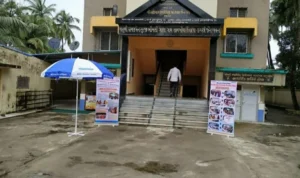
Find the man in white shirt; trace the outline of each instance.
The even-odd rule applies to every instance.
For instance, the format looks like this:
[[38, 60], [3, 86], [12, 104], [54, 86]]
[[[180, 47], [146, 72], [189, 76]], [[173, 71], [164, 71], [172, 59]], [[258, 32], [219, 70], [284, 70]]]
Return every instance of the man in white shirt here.
[[179, 69], [175, 66], [171, 69], [170, 70], [168, 74], [168, 78], [167, 78], [170, 83], [170, 97], [177, 97], [177, 93], [178, 93], [177, 89], [178, 85], [181, 81], [181, 73]]

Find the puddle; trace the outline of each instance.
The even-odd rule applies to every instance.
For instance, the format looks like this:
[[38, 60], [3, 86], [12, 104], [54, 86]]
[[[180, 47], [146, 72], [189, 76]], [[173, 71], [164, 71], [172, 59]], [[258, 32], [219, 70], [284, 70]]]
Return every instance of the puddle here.
[[56, 129], [51, 129], [50, 131], [46, 132], [35, 133], [26, 135], [22, 135], [19, 137], [46, 137], [50, 135], [62, 133], [66, 133], [68, 131], [64, 130]]
[[98, 149], [103, 150], [108, 150], [108, 147], [106, 145], [102, 145], [98, 147]]
[[130, 142], [134, 142], [136, 140], [132, 139], [127, 139], [124, 141]]
[[96, 150], [98, 151], [94, 151], [95, 154], [99, 154], [108, 155], [115, 155], [115, 153], [104, 151]]
[[168, 139], [164, 136], [157, 137], [161, 140], [163, 140]]
[[57, 128], [67, 129], [75, 126], [72, 125], [68, 125], [60, 124], [56, 124], [51, 126]]
[[41, 172], [39, 173], [35, 173], [34, 175], [27, 177], [30, 178], [51, 178], [54, 176], [50, 173], [47, 173]]
[[127, 128], [125, 127], [118, 127], [117, 131], [122, 132], [128, 131], [127, 130]]
[[5, 177], [9, 172], [7, 170], [0, 168], [0, 178]]
[[87, 161], [89, 162], [84, 162], [84, 164], [91, 164], [102, 167], [111, 167], [122, 166], [122, 164], [114, 162], [104, 161]]
[[62, 121], [71, 121], [71, 118], [68, 116], [58, 116], [51, 118], [44, 121], [44, 122], [57, 121], [61, 122]]
[[68, 158], [70, 159], [70, 160], [68, 164], [67, 163], [67, 167], [72, 167], [78, 164], [81, 164], [82, 162], [82, 158], [79, 156], [73, 156]]
[[[166, 163], [161, 164], [160, 162], [153, 161], [149, 161], [151, 162], [147, 162], [144, 166], [139, 166], [131, 167], [134, 169], [141, 172], [145, 172], [154, 174], [169, 173], [177, 172], [178, 170], [178, 165], [172, 164], [164, 164]], [[136, 164], [133, 164], [131, 165], [135, 165]]]

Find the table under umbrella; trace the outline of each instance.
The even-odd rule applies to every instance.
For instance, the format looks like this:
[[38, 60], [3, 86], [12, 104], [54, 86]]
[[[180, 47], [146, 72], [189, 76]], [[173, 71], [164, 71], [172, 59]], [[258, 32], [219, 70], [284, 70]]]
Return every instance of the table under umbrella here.
[[102, 79], [109, 78], [107, 79], [112, 79], [114, 76], [112, 72], [105, 67], [100, 64], [96, 62], [78, 58], [77, 59], [73, 58], [69, 58], [67, 59], [63, 59], [53, 64], [46, 69], [41, 73], [41, 77], [56, 79], [72, 79], [76, 80], [77, 84], [76, 85], [76, 111], [75, 128], [74, 132], [70, 133], [69, 134], [68, 132], [69, 136], [77, 135], [81, 136], [85, 135], [81, 132], [77, 132], [78, 112], [78, 81], [81, 80]]

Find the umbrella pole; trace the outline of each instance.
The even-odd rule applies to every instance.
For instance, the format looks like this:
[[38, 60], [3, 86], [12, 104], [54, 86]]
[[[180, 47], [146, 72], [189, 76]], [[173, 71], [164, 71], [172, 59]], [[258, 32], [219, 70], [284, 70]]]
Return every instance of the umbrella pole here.
[[76, 116], [75, 121], [75, 129], [74, 133], [68, 133], [70, 137], [71, 136], [84, 136], [83, 132], [77, 132], [78, 118], [78, 90], [79, 86], [78, 88], [79, 83], [77, 78], [76, 83], [77, 81], [76, 86], [76, 113], [75, 118]]
[[77, 78], [76, 91], [76, 112], [75, 127], [75, 133], [77, 133], [77, 129], [78, 115], [78, 80]]

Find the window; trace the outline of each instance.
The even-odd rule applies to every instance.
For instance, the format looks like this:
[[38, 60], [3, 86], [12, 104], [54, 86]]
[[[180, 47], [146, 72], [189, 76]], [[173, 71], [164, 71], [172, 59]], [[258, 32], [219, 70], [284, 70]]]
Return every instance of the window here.
[[29, 77], [23, 76], [18, 76], [17, 79], [17, 89], [29, 89]]
[[101, 41], [100, 39], [100, 50], [118, 50], [119, 48], [119, 34], [118, 36], [117, 32], [101, 32], [100, 37]]
[[247, 15], [247, 8], [230, 8], [230, 17], [246, 17]]
[[112, 14], [113, 8], [104, 8], [103, 11], [103, 16], [112, 16]]
[[225, 50], [224, 48], [225, 53], [248, 53], [249, 51], [248, 49], [249, 37], [247, 33], [229, 33], [231, 34], [227, 34], [225, 41], [225, 45], [224, 43], [225, 48]]

